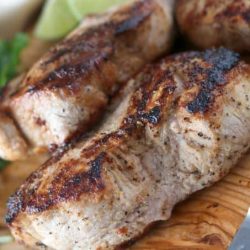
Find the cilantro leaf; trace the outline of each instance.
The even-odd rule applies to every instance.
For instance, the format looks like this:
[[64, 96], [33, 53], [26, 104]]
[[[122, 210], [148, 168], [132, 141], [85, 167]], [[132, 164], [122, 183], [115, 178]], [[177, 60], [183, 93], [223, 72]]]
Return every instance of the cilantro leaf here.
[[20, 63], [20, 54], [23, 48], [27, 46], [28, 42], [28, 37], [26, 34], [22, 33], [17, 33], [13, 39], [11, 40], [0, 40], [0, 88], [4, 87], [9, 80], [14, 77], [17, 73], [17, 68]]
[[0, 170], [4, 169], [9, 163], [9, 162], [2, 159], [0, 159]]

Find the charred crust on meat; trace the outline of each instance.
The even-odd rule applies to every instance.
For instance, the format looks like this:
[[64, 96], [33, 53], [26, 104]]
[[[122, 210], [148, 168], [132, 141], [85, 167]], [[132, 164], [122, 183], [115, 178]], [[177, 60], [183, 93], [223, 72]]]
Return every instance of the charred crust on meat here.
[[249, 23], [250, 21], [250, 8], [246, 6], [246, 5], [243, 0], [239, 0], [237, 1], [233, 1], [224, 9], [216, 15], [216, 19], [222, 20], [226, 18], [230, 18], [232, 21], [236, 22], [243, 21], [247, 23]]
[[[89, 162], [89, 169], [86, 171], [81, 171], [78, 173], [73, 172], [69, 173], [68, 169], [69, 167], [74, 168], [78, 162], [74, 160], [69, 161], [67, 169], [61, 170], [57, 176], [53, 180], [49, 189], [47, 193], [40, 192], [35, 196], [33, 198], [33, 194], [37, 191], [39, 187], [39, 183], [34, 187], [29, 187], [24, 193], [24, 189], [15, 193], [14, 195], [10, 197], [7, 205], [8, 209], [8, 212], [6, 216], [6, 223], [10, 225], [16, 217], [21, 211], [26, 211], [30, 213], [38, 213], [43, 211], [55, 205], [60, 202], [71, 199], [72, 200], [77, 200], [83, 193], [87, 194], [91, 194], [101, 192], [105, 189], [105, 184], [102, 178], [102, 166], [106, 158], [106, 154], [102, 151], [95, 159]], [[40, 177], [35, 172], [27, 179], [27, 183], [31, 182], [35, 179]]]
[[153, 124], [157, 124], [160, 118], [160, 115], [161, 111], [159, 106], [156, 106], [147, 113], [142, 114], [142, 118], [147, 120], [149, 123]]
[[132, 7], [131, 17], [126, 19], [123, 21], [113, 26], [116, 26], [115, 30], [115, 34], [118, 35], [122, 34], [126, 32], [134, 29], [138, 27], [140, 24], [142, 22], [150, 16], [151, 11], [145, 11], [146, 9], [149, 5], [149, 1], [145, 1], [145, 7], [141, 0], [133, 6]]
[[103, 160], [104, 160], [105, 154], [104, 152], [103, 152], [99, 154], [96, 159], [90, 162], [91, 167], [89, 171], [88, 172], [89, 178], [92, 180], [100, 179], [101, 177], [101, 168]]
[[[65, 40], [61, 42], [58, 46], [51, 49], [50, 52], [52, 55], [49, 60], [42, 63], [42, 65], [46, 65], [51, 63], [59, 59], [63, 56], [68, 53], [72, 53], [76, 54], [84, 52], [87, 53], [87, 52], [96, 51], [97, 45], [96, 43], [105, 44], [105, 38], [106, 38], [113, 34], [118, 35], [134, 29], [136, 28], [149, 17], [152, 12], [152, 2], [148, 0], [144, 1], [139, 1], [132, 6], [123, 10], [121, 10], [112, 17], [110, 21], [92, 28], [77, 36], [72, 37]], [[97, 37], [100, 37], [100, 41], [97, 40]], [[105, 61], [109, 58], [104, 58]]]
[[62, 85], [69, 91], [72, 93], [77, 93], [81, 88], [81, 81], [85, 78], [89, 77], [93, 72], [98, 70], [99, 65], [102, 64], [104, 58], [113, 53], [112, 45], [107, 45], [107, 47], [99, 52], [95, 52], [96, 54], [90, 56], [86, 55], [81, 58], [81, 61], [75, 64], [64, 64], [60, 66], [56, 69], [51, 72], [43, 79], [35, 83], [35, 85], [29, 86], [28, 92], [33, 93], [46, 87], [46, 89], [57, 89], [62, 88]]
[[129, 32], [133, 33], [134, 30], [139, 28], [141, 24], [145, 22], [150, 16], [156, 6], [152, 1], [147, 0], [145, 1], [139, 1], [130, 6], [126, 7], [112, 15], [110, 21], [100, 24], [74, 36], [70, 37], [58, 44], [55, 48], [51, 49], [47, 55], [47, 59], [40, 62], [39, 67], [44, 70], [47, 69], [47, 64], [53, 64], [58, 66], [47, 73], [46, 77], [35, 79], [26, 77], [26, 83], [27, 85], [26, 92], [32, 94], [43, 89], [55, 89], [65, 87], [66, 90], [75, 92], [79, 91], [84, 81], [88, 77], [94, 73], [94, 71], [99, 71], [99, 69], [103, 63], [109, 61], [112, 56], [114, 56], [117, 46], [114, 40], [116, 36], [120, 36]]
[[[187, 110], [191, 113], [201, 112], [202, 113], [206, 112], [214, 98], [214, 93], [213, 95], [214, 90], [227, 83], [226, 76], [225, 78], [226, 73], [236, 66], [239, 61], [239, 54], [225, 48], [221, 48], [216, 50], [214, 49], [199, 53], [201, 54], [198, 56], [206, 62], [211, 66], [205, 69], [200, 67], [200, 71], [205, 77], [205, 79], [201, 81], [200, 86], [201, 84], [200, 90], [195, 99], [187, 104]], [[191, 74], [196, 74], [195, 69]]]
[[[51, 205], [56, 202], [71, 199], [78, 199], [81, 194], [86, 193], [95, 193], [104, 190], [105, 186], [101, 174], [102, 169], [102, 165], [104, 162], [106, 154], [102, 151], [94, 160], [89, 163], [90, 167], [88, 171], [81, 171], [78, 173], [73, 172], [72, 176], [68, 174], [67, 168], [65, 171], [61, 171], [55, 178], [52, 183], [52, 191], [54, 194], [53, 190], [57, 190], [58, 192], [54, 198]], [[77, 163], [73, 159], [70, 163], [73, 168]]]
[[8, 212], [5, 218], [6, 223], [10, 225], [17, 215], [21, 210], [23, 206], [22, 198], [21, 193], [22, 192], [17, 192], [9, 198], [7, 204]]
[[[168, 98], [172, 96], [176, 88], [174, 80], [172, 74], [169, 70], [162, 70], [158, 64], [152, 66], [150, 70], [147, 68], [141, 73], [147, 76], [141, 79], [142, 83], [142, 87], [137, 90], [134, 96], [131, 101], [130, 110], [128, 115], [123, 121], [122, 128], [128, 131], [134, 128], [141, 128], [148, 124], [157, 125], [161, 120], [162, 110]], [[158, 93], [156, 98], [155, 93]]]

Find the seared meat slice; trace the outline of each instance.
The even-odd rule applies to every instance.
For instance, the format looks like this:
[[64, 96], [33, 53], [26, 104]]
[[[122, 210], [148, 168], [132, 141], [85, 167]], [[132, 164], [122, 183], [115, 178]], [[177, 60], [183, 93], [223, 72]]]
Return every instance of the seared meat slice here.
[[182, 0], [178, 0], [176, 13], [179, 26], [182, 32], [192, 43], [201, 48], [207, 48], [223, 46], [242, 52], [246, 51], [250, 51], [250, 0]]
[[62, 144], [76, 133], [84, 131], [97, 121], [105, 108], [110, 98], [118, 88], [139, 70], [146, 63], [153, 60], [169, 49], [173, 36], [172, 0], [136, 0], [126, 5], [102, 15], [86, 18], [79, 27], [63, 41], [49, 51], [29, 72], [18, 90], [5, 102], [5, 106], [9, 108], [13, 117], [30, 143], [35, 146], [46, 146]]
[[12, 161], [14, 161], [18, 159], [23, 159], [26, 157], [27, 151], [27, 145], [25, 141], [21, 135], [13, 121], [4, 111], [0, 111], [0, 158]]
[[9, 200], [6, 220], [13, 234], [17, 240], [31, 246], [46, 246], [50, 249], [112, 249], [142, 234], [145, 228], [155, 221], [168, 219], [175, 204], [184, 199], [194, 192], [210, 185], [222, 178], [236, 162], [248, 149], [250, 145], [250, 66], [239, 59], [239, 55], [225, 49], [185, 53], [169, 57], [154, 65], [149, 66], [132, 81], [138, 82], [142, 85], [126, 97], [116, 111], [116, 115], [111, 117], [104, 129], [84, 143], [80, 142], [67, 151], [50, 160], [30, 176], [26, 181]]

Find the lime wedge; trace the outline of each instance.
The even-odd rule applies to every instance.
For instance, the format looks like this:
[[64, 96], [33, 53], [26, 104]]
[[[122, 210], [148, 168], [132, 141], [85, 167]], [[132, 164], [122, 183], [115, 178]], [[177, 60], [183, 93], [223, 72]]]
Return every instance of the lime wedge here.
[[58, 39], [63, 37], [64, 36], [75, 27], [78, 23], [78, 19], [75, 15], [71, 10], [71, 7], [69, 3], [69, 0], [47, 0], [43, 9], [42, 13], [35, 30], [35, 33], [37, 37], [42, 39], [49, 40]]
[[99, 13], [104, 11], [113, 6], [115, 6], [119, 5], [128, 1], [129, 0], [69, 0], [69, 1], [71, 8], [72, 11], [78, 19], [80, 21], [82, 18], [84, 16], [91, 13]]
[[42, 13], [35, 30], [36, 37], [46, 40], [52, 40], [59, 39], [63, 37], [69, 33], [73, 29], [74, 29], [84, 16], [91, 13], [98, 13], [106, 10], [111, 7], [125, 2], [129, 0], [47, 0], [44, 6]]

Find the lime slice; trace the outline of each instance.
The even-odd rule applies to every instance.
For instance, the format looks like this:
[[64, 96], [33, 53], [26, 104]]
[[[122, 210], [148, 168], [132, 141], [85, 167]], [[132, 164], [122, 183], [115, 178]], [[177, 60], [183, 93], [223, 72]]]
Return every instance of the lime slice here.
[[113, 6], [115, 6], [119, 5], [128, 1], [129, 0], [69, 0], [72, 11], [78, 19], [80, 21], [83, 17], [84, 16], [91, 13], [99, 13], [104, 11]]
[[111, 7], [125, 2], [129, 0], [47, 0], [35, 30], [35, 35], [39, 38], [47, 40], [52, 40], [59, 39], [63, 37], [69, 33], [80, 21], [86, 14], [95, 13], [104, 11], [110, 7]]
[[79, 21], [78, 19], [72, 11], [69, 2], [69, 0], [47, 0], [35, 30], [35, 33], [37, 37], [42, 39], [49, 40], [58, 39], [63, 37], [77, 25]]

